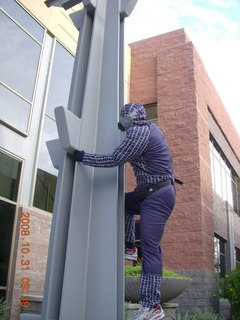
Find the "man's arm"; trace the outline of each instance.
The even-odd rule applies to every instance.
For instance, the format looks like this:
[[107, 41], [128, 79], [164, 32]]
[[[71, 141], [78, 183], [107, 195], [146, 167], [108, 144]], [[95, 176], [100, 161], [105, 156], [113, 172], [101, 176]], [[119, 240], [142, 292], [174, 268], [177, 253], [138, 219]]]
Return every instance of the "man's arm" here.
[[125, 140], [114, 150], [112, 154], [106, 154], [108, 155], [101, 154], [97, 154], [83, 153], [81, 159], [77, 160], [82, 162], [83, 164], [95, 167], [112, 167], [117, 166], [126, 162], [130, 161], [136, 157], [141, 155], [147, 146], [149, 138], [150, 131], [148, 126], [135, 126], [128, 130]]

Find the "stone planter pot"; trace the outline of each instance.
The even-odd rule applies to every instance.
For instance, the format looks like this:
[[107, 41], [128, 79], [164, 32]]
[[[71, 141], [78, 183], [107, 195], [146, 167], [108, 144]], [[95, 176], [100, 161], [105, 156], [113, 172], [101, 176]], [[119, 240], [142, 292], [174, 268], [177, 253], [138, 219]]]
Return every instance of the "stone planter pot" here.
[[[189, 286], [192, 281], [192, 279], [179, 278], [165, 278], [165, 276], [162, 280], [161, 286], [160, 291], [161, 289], [161, 303], [165, 303], [175, 298], [179, 295]], [[140, 277], [129, 276], [125, 276], [125, 301], [130, 301], [133, 303], [139, 303], [141, 299], [140, 297], [139, 290], [139, 285]]]

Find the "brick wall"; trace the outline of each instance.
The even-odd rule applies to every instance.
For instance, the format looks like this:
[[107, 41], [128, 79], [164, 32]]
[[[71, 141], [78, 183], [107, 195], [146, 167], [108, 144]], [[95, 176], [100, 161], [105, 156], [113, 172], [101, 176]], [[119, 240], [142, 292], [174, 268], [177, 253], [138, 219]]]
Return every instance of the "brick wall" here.
[[[131, 81], [130, 100], [139, 102], [143, 104], [157, 103], [158, 111], [158, 125], [165, 135], [173, 156], [175, 175], [185, 182], [183, 186], [177, 186], [177, 203], [172, 215], [167, 224], [164, 237], [162, 242], [165, 267], [180, 270], [195, 269], [214, 270], [213, 260], [214, 252], [213, 244], [214, 224], [209, 143], [209, 111], [213, 114], [225, 137], [227, 142], [236, 155], [240, 155], [240, 149], [239, 138], [214, 87], [194, 46], [185, 33], [184, 29], [178, 30], [130, 44], [131, 52]], [[130, 168], [127, 166], [127, 190], [132, 189], [135, 182]]]
[[206, 261], [205, 257], [210, 255], [206, 250], [206, 242], [202, 225], [202, 213], [200, 183], [200, 161], [198, 145], [198, 132], [194, 74], [193, 46], [189, 41], [183, 29], [138, 42], [130, 46], [132, 50], [131, 89], [131, 101], [138, 101], [144, 104], [157, 102], [158, 110], [158, 124], [165, 135], [173, 155], [175, 175], [186, 182], [182, 187], [177, 186], [177, 203], [174, 211], [167, 225], [163, 241], [164, 263], [165, 267], [172, 269], [198, 269], [205, 268]]
[[[158, 125], [165, 135], [172, 153], [174, 166], [175, 176], [184, 181], [184, 186], [176, 185], [177, 199], [175, 208], [166, 226], [162, 242], [164, 267], [171, 269], [192, 277], [192, 285], [178, 299], [182, 312], [196, 307], [217, 308], [216, 302], [211, 295], [216, 291], [214, 276], [214, 232], [218, 232], [225, 237], [227, 233], [226, 207], [224, 202], [219, 202], [213, 194], [211, 179], [211, 168], [209, 144], [209, 133], [222, 132], [218, 137], [221, 141], [237, 172], [239, 171], [240, 145], [238, 136], [194, 46], [185, 33], [184, 29], [181, 29], [131, 44], [131, 74], [130, 101], [144, 104], [157, 103], [158, 115]], [[127, 190], [133, 189], [135, 182], [131, 169], [127, 165]], [[235, 226], [239, 228], [240, 220], [235, 213], [233, 217]], [[239, 241], [239, 231], [235, 230], [235, 246]]]

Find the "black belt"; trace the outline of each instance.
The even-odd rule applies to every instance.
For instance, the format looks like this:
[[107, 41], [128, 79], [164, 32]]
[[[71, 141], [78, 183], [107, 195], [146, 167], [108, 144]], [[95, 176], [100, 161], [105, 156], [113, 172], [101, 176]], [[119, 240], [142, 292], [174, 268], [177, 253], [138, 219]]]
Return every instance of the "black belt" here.
[[[157, 184], [151, 185], [149, 187], [149, 191], [155, 191], [165, 186], [171, 185], [172, 184], [173, 186], [174, 182], [175, 182], [182, 185], [184, 183], [180, 180], [175, 178], [172, 178], [162, 181], [155, 183]], [[150, 190], [151, 189], [153, 190]]]
[[158, 182], [154, 184], [141, 187], [137, 187], [134, 191], [135, 197], [140, 201], [142, 201], [153, 192], [165, 186], [171, 185], [172, 184], [173, 186], [174, 182], [175, 182], [179, 184], [183, 184], [183, 182], [179, 180], [174, 178], [171, 178], [166, 180]]
[[[152, 189], [153, 192], [154, 190], [155, 191], [165, 186], [167, 186], [173, 184], [174, 184], [174, 179], [166, 179], [168, 180], [161, 181], [156, 183], [156, 184], [148, 186], [151, 187], [148, 189]], [[150, 191], [151, 191], [151, 190], [148, 190]]]

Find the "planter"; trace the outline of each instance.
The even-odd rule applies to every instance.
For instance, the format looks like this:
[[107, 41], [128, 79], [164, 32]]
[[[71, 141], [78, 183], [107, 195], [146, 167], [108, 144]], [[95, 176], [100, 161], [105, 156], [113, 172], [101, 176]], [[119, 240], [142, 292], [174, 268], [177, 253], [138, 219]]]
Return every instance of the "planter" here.
[[[192, 280], [193, 279], [177, 278], [165, 278], [165, 276], [162, 280], [161, 287], [161, 302], [164, 303], [170, 301], [178, 296], [191, 284]], [[125, 276], [125, 301], [130, 301], [133, 303], [139, 303], [141, 299], [140, 296], [139, 289], [139, 285], [140, 277], [136, 276], [137, 277], [131, 276]]]

